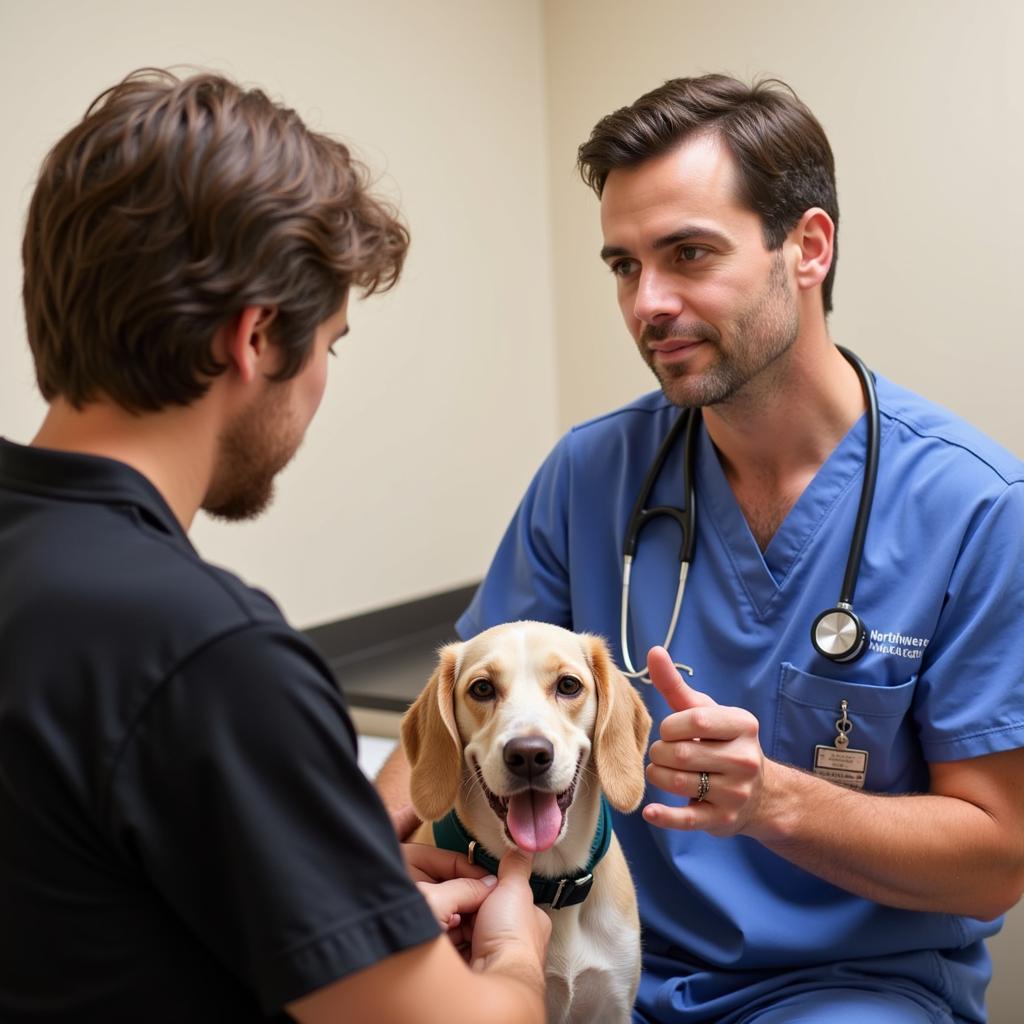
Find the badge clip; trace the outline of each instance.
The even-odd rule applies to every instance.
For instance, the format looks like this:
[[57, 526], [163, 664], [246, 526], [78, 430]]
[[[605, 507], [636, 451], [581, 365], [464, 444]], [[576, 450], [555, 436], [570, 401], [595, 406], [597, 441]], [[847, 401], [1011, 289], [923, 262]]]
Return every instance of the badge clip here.
[[865, 784], [869, 753], [865, 750], [849, 747], [849, 735], [853, 729], [853, 724], [848, 715], [848, 701], [843, 699], [840, 706], [841, 716], [836, 722], [837, 734], [832, 745], [816, 745], [814, 754], [813, 773], [837, 784], [856, 789], [863, 789]]

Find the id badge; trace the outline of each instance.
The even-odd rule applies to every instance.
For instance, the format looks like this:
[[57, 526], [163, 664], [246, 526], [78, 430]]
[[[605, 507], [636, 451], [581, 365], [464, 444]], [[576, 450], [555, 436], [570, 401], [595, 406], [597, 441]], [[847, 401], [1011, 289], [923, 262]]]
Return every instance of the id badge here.
[[841, 718], [836, 721], [837, 735], [832, 746], [817, 744], [814, 752], [813, 773], [834, 783], [856, 789], [863, 789], [865, 784], [869, 755], [868, 751], [849, 747], [849, 734], [853, 728], [853, 724], [847, 714], [848, 702], [844, 699], [841, 703]]

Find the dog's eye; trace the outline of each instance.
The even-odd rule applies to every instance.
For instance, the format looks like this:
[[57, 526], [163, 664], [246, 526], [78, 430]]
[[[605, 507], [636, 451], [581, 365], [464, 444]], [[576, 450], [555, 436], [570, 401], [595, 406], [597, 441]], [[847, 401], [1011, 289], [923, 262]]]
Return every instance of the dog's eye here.
[[493, 683], [486, 679], [482, 678], [472, 682], [467, 691], [470, 697], [479, 701], [488, 701], [493, 699], [495, 695], [495, 689]]
[[565, 675], [560, 677], [557, 683], [557, 691], [559, 695], [569, 697], [576, 696], [581, 690], [583, 685], [579, 679], [569, 675]]

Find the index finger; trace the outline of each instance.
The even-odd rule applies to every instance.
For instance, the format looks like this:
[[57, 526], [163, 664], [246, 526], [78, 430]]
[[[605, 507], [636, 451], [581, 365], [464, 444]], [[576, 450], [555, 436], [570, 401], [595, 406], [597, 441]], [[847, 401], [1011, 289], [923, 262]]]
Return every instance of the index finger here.
[[664, 648], [659, 646], [650, 649], [647, 660], [648, 672], [652, 682], [665, 699], [673, 711], [682, 711], [697, 707], [712, 707], [717, 706], [715, 701], [706, 694], [690, 687], [676, 669], [670, 655]]
[[482, 878], [490, 873], [481, 866], [471, 863], [465, 855], [425, 844], [413, 843], [404, 843], [401, 847], [407, 868], [415, 881], [437, 882], [457, 878]]

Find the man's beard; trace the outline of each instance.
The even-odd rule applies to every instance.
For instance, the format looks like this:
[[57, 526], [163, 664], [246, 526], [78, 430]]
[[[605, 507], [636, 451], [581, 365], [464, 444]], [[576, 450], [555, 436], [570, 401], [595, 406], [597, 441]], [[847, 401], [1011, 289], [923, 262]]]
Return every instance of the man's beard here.
[[201, 506], [210, 516], [227, 521], [238, 521], [256, 518], [265, 511], [273, 499], [275, 477], [288, 464], [298, 448], [302, 438], [296, 439], [290, 429], [290, 409], [287, 402], [287, 385], [273, 384], [265, 399], [254, 402], [223, 430], [219, 440], [218, 457], [214, 478]]
[[[784, 261], [780, 250], [773, 258], [768, 280], [760, 296], [736, 318], [728, 355], [721, 350], [721, 333], [709, 323], [677, 321], [666, 325], [646, 325], [640, 337], [641, 354], [658, 379], [664, 393], [675, 405], [701, 407], [728, 402], [758, 374], [791, 347], [796, 340], [799, 328], [799, 316], [787, 284]], [[698, 375], [691, 375], [684, 366], [660, 365], [646, 343], [674, 338], [700, 339], [718, 350], [718, 360]]]

